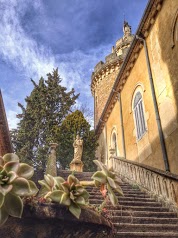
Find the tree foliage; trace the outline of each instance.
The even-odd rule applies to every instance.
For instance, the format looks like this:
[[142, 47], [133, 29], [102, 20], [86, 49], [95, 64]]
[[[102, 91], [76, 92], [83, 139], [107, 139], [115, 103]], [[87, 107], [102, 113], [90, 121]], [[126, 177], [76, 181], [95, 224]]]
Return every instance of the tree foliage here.
[[30, 161], [35, 166], [40, 166], [44, 167], [46, 162], [47, 154], [49, 147], [49, 143], [57, 140], [58, 136], [59, 128], [61, 124], [64, 119], [69, 113], [71, 109], [79, 95], [75, 95], [74, 89], [67, 91], [67, 88], [61, 85], [61, 79], [58, 73], [58, 68], [51, 73], [47, 74], [47, 81], [41, 78], [38, 84], [31, 80], [34, 87], [30, 95], [25, 98], [26, 107], [19, 103], [18, 105], [21, 109], [23, 113], [16, 115], [20, 120], [17, 131], [15, 134], [15, 138], [16, 140], [13, 144], [15, 148], [17, 153], [20, 157], [26, 161]]
[[71, 111], [79, 95], [75, 95], [74, 89], [68, 92], [66, 87], [61, 86], [61, 80], [57, 69], [47, 75], [47, 81], [41, 78], [38, 84], [31, 80], [34, 87], [30, 95], [25, 98], [26, 107], [19, 103], [18, 105], [21, 109], [21, 113], [16, 116], [20, 119], [17, 129], [11, 130], [12, 143], [15, 151], [19, 156], [22, 161], [30, 163], [37, 168], [45, 168], [48, 155], [49, 145], [52, 141], [59, 144], [57, 155], [57, 159], [62, 169], [67, 169], [74, 155], [74, 150], [73, 145], [74, 139], [78, 133], [84, 142], [83, 149], [83, 156], [82, 160], [84, 163], [84, 167], [85, 171], [94, 171], [95, 166], [92, 160], [95, 159], [95, 150], [97, 145], [96, 138], [94, 134], [94, 131], [90, 130], [90, 125], [84, 117], [83, 113], [79, 109], [74, 112]]
[[90, 130], [90, 125], [86, 120], [84, 117], [82, 112], [78, 110], [76, 110], [76, 111], [68, 115], [64, 120], [61, 125], [59, 129], [59, 136], [58, 140], [59, 142], [59, 146], [58, 153], [59, 161], [63, 169], [64, 169], [68, 168], [71, 161], [73, 159], [74, 153], [73, 143], [75, 138], [77, 134], [83, 139], [83, 151], [82, 160], [84, 164], [84, 170], [87, 171], [93, 171], [95, 170], [95, 166], [93, 162], [95, 158], [95, 150], [97, 146], [97, 140], [93, 130]]

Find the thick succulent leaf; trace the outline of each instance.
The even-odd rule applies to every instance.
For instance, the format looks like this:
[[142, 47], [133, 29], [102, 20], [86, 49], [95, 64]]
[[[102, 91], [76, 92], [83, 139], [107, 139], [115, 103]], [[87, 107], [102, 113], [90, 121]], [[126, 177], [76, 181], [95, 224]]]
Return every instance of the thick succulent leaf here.
[[5, 171], [8, 173], [11, 171], [14, 171], [16, 174], [19, 168], [19, 164], [20, 166], [19, 162], [15, 162], [13, 161], [11, 162], [7, 162], [4, 166]]
[[15, 162], [19, 162], [19, 159], [17, 155], [13, 153], [8, 153], [4, 155], [3, 158], [3, 159], [5, 163], [13, 161]]
[[40, 188], [38, 195], [38, 197], [44, 197], [48, 194], [50, 190], [43, 186], [43, 187]]
[[70, 193], [70, 199], [74, 201], [75, 197], [73, 193], [71, 191]]
[[75, 197], [79, 196], [81, 194], [79, 193], [75, 190], [72, 191], [72, 192]]
[[86, 205], [86, 203], [85, 199], [81, 196], [79, 197], [76, 199], [75, 198], [75, 203], [79, 205]]
[[4, 165], [4, 161], [2, 157], [0, 155], [0, 166], [3, 166]]
[[13, 186], [11, 185], [0, 185], [0, 194], [1, 192], [4, 196], [12, 190]]
[[118, 204], [118, 200], [112, 189], [109, 185], [110, 184], [107, 185], [108, 191], [108, 195], [111, 202], [113, 206], [117, 206]]
[[52, 189], [52, 191], [59, 190], [63, 190], [63, 186], [60, 184], [56, 185], [58, 184], [55, 184]]
[[4, 177], [2, 176], [7, 176], [7, 173], [5, 169], [3, 167], [3, 170], [1, 170], [0, 176]]
[[109, 184], [112, 188], [116, 188], [117, 186], [115, 183], [115, 182], [112, 178], [108, 177], [107, 176], [107, 180]]
[[108, 176], [115, 180], [116, 175], [115, 172], [112, 171], [112, 168], [108, 170]]
[[53, 176], [52, 176], [48, 174], [43, 176], [45, 177], [44, 178], [47, 183], [50, 187], [53, 187], [54, 185], [54, 180]]
[[100, 187], [101, 185], [101, 183], [95, 180], [94, 179], [94, 183], [96, 187]]
[[102, 171], [102, 163], [98, 160], [93, 160], [93, 161]]
[[118, 187], [114, 188], [115, 191], [119, 193], [119, 195], [124, 196], [123, 192], [120, 186], [116, 186]]
[[0, 165], [0, 172], [4, 169], [3, 166]]
[[65, 180], [61, 177], [57, 176], [59, 177], [54, 177], [55, 186], [56, 185], [60, 187], [61, 183], [65, 182]]
[[79, 180], [73, 175], [69, 175], [67, 179], [67, 183], [68, 182], [70, 186], [74, 183], [75, 185], [78, 184], [79, 184]]
[[79, 194], [83, 193], [83, 192], [85, 189], [82, 185], [78, 184], [75, 186], [76, 193], [77, 191]]
[[107, 168], [101, 161], [97, 160], [93, 160], [93, 162], [105, 173], [108, 177], [108, 172], [109, 172]]
[[70, 190], [75, 190], [76, 188], [76, 186], [73, 182], [70, 186]]
[[69, 198], [70, 194], [64, 193], [63, 193], [61, 197], [61, 199], [60, 203], [67, 206], [70, 206], [71, 202], [70, 197]]
[[78, 220], [79, 218], [81, 213], [81, 209], [80, 206], [74, 203], [70, 203], [72, 204], [69, 206], [69, 210]]
[[62, 189], [65, 193], [69, 193], [70, 189], [70, 187], [69, 183], [65, 181], [65, 182], [61, 184], [62, 188]]
[[8, 214], [14, 217], [16, 217], [21, 218], [23, 210], [23, 203], [20, 197], [18, 196], [13, 195], [12, 193], [8, 193], [5, 198], [4, 205], [6, 210]]
[[38, 180], [38, 182], [41, 186], [46, 188], [48, 190], [46, 191], [51, 191], [51, 187], [47, 184], [45, 180]]
[[28, 196], [35, 196], [39, 190], [34, 182], [30, 180], [28, 180], [28, 181], [30, 188], [30, 194], [29, 192]]
[[7, 220], [9, 215], [8, 214], [6, 211], [5, 207], [3, 205], [0, 209], [0, 226], [2, 226]]
[[13, 171], [10, 172], [6, 175], [9, 177], [8, 184], [12, 184], [15, 179], [17, 178], [17, 174]]
[[56, 191], [51, 192], [48, 197], [51, 198], [52, 201], [60, 203], [61, 199], [62, 196], [64, 192], [60, 190], [56, 190]]
[[21, 177], [28, 179], [29, 179], [33, 176], [34, 172], [34, 171], [33, 167], [29, 166], [29, 165], [24, 163], [20, 163], [20, 166], [18, 172], [18, 176]]
[[28, 195], [30, 192], [30, 185], [28, 181], [29, 180], [27, 180], [24, 178], [17, 178], [13, 183], [13, 187], [11, 191], [14, 195], [19, 196], [28, 196]]
[[1, 193], [0, 194], [0, 208], [1, 208], [4, 202], [4, 200], [5, 196]]
[[116, 184], [121, 185], [119, 184], [123, 184], [122, 183], [121, 179], [117, 176], [115, 176], [114, 180]]
[[92, 179], [97, 181], [101, 183], [102, 184], [106, 184], [107, 182], [106, 175], [102, 172], [104, 171], [98, 171], [94, 173], [92, 177]]
[[89, 195], [89, 193], [85, 190], [84, 189], [83, 193], [80, 194], [80, 196], [81, 196], [87, 201], [88, 201]]

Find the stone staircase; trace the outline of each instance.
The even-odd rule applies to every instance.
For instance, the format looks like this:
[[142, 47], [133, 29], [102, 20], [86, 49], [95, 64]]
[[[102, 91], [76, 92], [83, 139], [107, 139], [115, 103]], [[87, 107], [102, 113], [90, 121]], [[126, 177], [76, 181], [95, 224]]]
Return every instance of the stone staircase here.
[[[147, 237], [154, 238], [158, 237], [163, 238], [178, 238], [178, 222], [177, 213], [171, 212], [166, 208], [162, 207], [161, 203], [156, 201], [143, 192], [139, 190], [139, 188], [122, 181], [120, 185], [124, 193], [124, 197], [119, 196], [119, 205], [116, 207], [114, 207], [110, 204], [106, 205], [106, 213], [110, 218], [114, 226], [115, 237], [122, 238], [142, 238]], [[94, 187], [88, 187], [87, 189], [90, 195], [90, 204], [95, 205], [101, 204], [103, 200], [101, 195], [98, 189]], [[90, 180], [92, 173], [87, 172], [83, 173], [76, 173], [75, 176], [80, 180]], [[70, 172], [62, 171], [59, 175], [66, 178]]]

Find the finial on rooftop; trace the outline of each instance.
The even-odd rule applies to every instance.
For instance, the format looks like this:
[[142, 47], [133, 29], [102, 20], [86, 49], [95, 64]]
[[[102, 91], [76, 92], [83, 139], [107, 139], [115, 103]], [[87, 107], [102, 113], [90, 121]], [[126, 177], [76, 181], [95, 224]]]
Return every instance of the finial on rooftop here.
[[132, 35], [131, 34], [131, 26], [128, 24], [129, 23], [124, 20], [123, 28], [124, 36], [125, 37]]

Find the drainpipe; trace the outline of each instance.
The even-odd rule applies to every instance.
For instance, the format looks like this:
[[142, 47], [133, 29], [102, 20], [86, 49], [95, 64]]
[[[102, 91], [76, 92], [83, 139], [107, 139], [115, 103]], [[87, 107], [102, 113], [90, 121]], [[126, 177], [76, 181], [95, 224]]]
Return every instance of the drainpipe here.
[[105, 127], [105, 139], [106, 153], [106, 161], [108, 167], [108, 160], [109, 162], [108, 153], [108, 147], [107, 138], [108, 140], [107, 135], [107, 126], [106, 123], [104, 129]]
[[154, 86], [152, 74], [150, 63], [148, 52], [148, 51], [145, 39], [136, 35], [136, 38], [141, 41], [143, 42], [146, 58], [147, 67], [148, 71], [150, 84], [152, 95], [154, 106], [155, 113], [156, 117], [157, 124], [159, 135], [161, 146], [163, 157], [165, 167], [166, 171], [170, 171], [169, 166], [168, 158], [167, 153], [165, 142], [165, 141], [161, 124], [161, 122], [158, 107], [156, 99], [156, 96]]
[[123, 119], [122, 106], [121, 95], [120, 92], [118, 95], [118, 99], [120, 107], [120, 116], [121, 128], [122, 142], [123, 153], [125, 160], [126, 158], [126, 154], [125, 143], [124, 128], [123, 123]]

